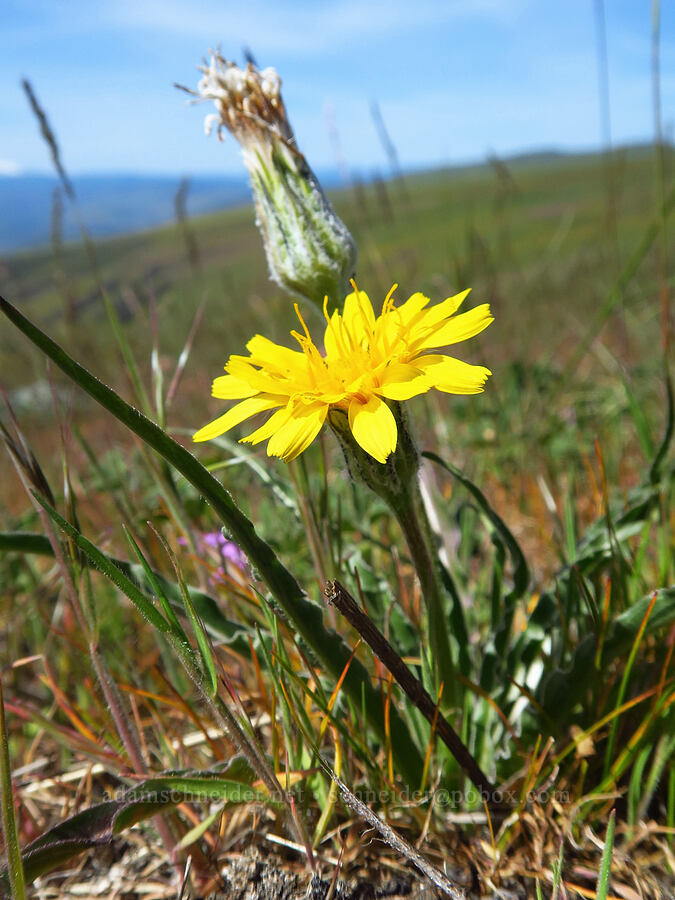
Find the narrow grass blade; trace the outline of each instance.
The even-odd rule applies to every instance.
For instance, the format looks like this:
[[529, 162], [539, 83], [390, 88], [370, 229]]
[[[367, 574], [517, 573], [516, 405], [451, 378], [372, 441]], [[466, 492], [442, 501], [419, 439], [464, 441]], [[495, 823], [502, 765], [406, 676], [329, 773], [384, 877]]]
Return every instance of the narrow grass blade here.
[[[211, 634], [216, 638], [232, 645], [239, 653], [248, 654], [248, 646], [245, 628], [227, 619], [221, 611], [215, 598], [193, 586], [187, 586], [191, 599], [197, 613]], [[149, 575], [141, 564], [130, 563], [104, 554], [106, 559], [143, 591], [155, 593], [157, 589], [168, 598], [174, 611], [183, 612], [183, 606], [179, 586], [167, 579], [160, 573], [151, 569]], [[53, 550], [49, 541], [43, 534], [16, 532], [0, 532], [0, 551], [53, 556]], [[85, 556], [87, 563], [95, 566], [94, 561]]]
[[553, 880], [551, 900], [560, 900], [560, 886], [562, 879], [562, 872], [564, 852], [564, 845], [561, 840], [561, 843], [558, 857], [553, 864]]
[[[124, 534], [131, 549], [138, 559], [153, 592], [161, 604], [165, 615], [173, 631], [179, 639], [187, 643], [188, 639], [186, 634], [179, 622], [175, 612], [158, 579], [145, 558], [135, 539], [126, 526], [123, 526]], [[181, 592], [183, 587], [181, 584]]]
[[[325, 628], [320, 608], [308, 599], [293, 576], [256, 532], [252, 523], [238, 508], [227, 491], [198, 461], [194, 456], [75, 361], [59, 346], [4, 299], [0, 296], [0, 310], [44, 353], [84, 390], [179, 472], [202, 494], [257, 570], [297, 633], [313, 651], [333, 678], [338, 678], [350, 656], [349, 648], [335, 633]], [[373, 687], [365, 667], [355, 660], [345, 680], [345, 691], [356, 706], [365, 705], [369, 723], [381, 741], [386, 740], [384, 718], [379, 695]], [[392, 710], [391, 733], [398, 769], [411, 788], [418, 784], [423, 765], [420, 752], [402, 719]]]
[[207, 679], [211, 698], [215, 697], [218, 691], [218, 678], [211, 648], [205, 629], [196, 612], [189, 595], [176, 557], [167, 542], [159, 532], [153, 528], [154, 533], [162, 545], [169, 558], [177, 579], [186, 613], [193, 630], [202, 662], [202, 670]]
[[190, 829], [176, 845], [174, 849], [177, 851], [183, 850], [200, 840], [212, 825], [223, 815], [224, 807], [219, 805], [213, 812], [200, 821], [194, 828]]
[[[662, 737], [657, 744], [654, 752], [652, 764], [645, 780], [640, 784], [641, 790], [640, 803], [635, 812], [635, 823], [646, 818], [648, 808], [659, 784], [672, 761], [675, 753], [675, 734], [671, 733]], [[669, 732], [673, 730], [673, 718], [671, 713], [669, 724]]]
[[166, 407], [170, 405], [173, 399], [182, 375], [189, 358], [192, 347], [206, 304], [205, 298], [200, 304], [195, 315], [189, 332], [182, 350], [179, 355], [175, 370], [166, 395]]
[[458, 647], [458, 669], [466, 674], [472, 670], [469, 649], [471, 645], [464, 609], [456, 584], [451, 574], [440, 559], [439, 564], [443, 586], [450, 596], [452, 603], [449, 619], [451, 631]]
[[614, 837], [615, 825], [616, 811], [612, 810], [609, 819], [606, 835], [596, 893], [596, 900], [607, 900], [608, 895]]
[[[615, 708], [622, 705], [640, 644], [643, 637], [657, 598], [656, 591], [652, 597], [635, 636], [623, 673], [615, 704]], [[613, 720], [608, 739], [605, 756], [604, 769], [604, 779], [608, 776], [612, 763], [612, 758], [619, 721], [618, 717]]]
[[[563, 374], [559, 381], [561, 388], [567, 384], [570, 376], [577, 370], [579, 364], [590, 348], [604, 325], [621, 299], [627, 286], [631, 281], [655, 240], [660, 230], [661, 218], [651, 222], [633, 252], [616, 279], [590, 326], [585, 328], [585, 336], [580, 340], [577, 348], [570, 358]], [[664, 198], [662, 206], [662, 216], [664, 221], [675, 208], [675, 185]]]
[[[327, 827], [332, 815], [339, 796], [339, 792], [334, 781], [331, 780], [329, 791], [322, 809], [320, 818], [316, 825], [313, 836], [312, 844], [314, 849], [318, 847], [325, 833]], [[333, 735], [335, 750], [333, 767], [337, 776], [340, 777], [342, 773], [342, 749], [338, 733], [336, 728], [332, 727], [331, 731]]]
[[[291, 710], [289, 705], [287, 692], [283, 687], [278, 661], [283, 669], [283, 659], [279, 660], [279, 655], [273, 656], [272, 648], [268, 644], [258, 628], [258, 638], [264, 661], [272, 681], [272, 688], [277, 699], [277, 716], [280, 720], [287, 752], [292, 755], [292, 732]], [[272, 628], [275, 628], [276, 623], [272, 622]], [[277, 646], [280, 644], [277, 634]]]
[[158, 611], [149, 599], [92, 543], [79, 532], [45, 501], [38, 494], [34, 493], [34, 497], [52, 519], [62, 530], [123, 593], [127, 596], [152, 626], [162, 633], [168, 633], [171, 629], [170, 625]]
[[211, 442], [216, 447], [225, 449], [230, 456], [229, 458], [207, 466], [208, 471], [212, 473], [221, 469], [242, 465], [248, 467], [275, 496], [280, 502], [285, 507], [299, 519], [299, 512], [296, 500], [291, 491], [287, 490], [288, 485], [278, 475], [275, 471], [266, 468], [255, 453], [225, 435], [222, 435]]
[[[635, 826], [639, 820], [638, 812], [643, 789], [644, 773], [647, 762], [652, 752], [652, 745], [646, 745], [638, 754], [634, 764], [631, 769], [630, 778], [627, 796], [627, 823], [631, 826]], [[655, 752], [658, 755], [658, 746]]]
[[623, 384], [630, 413], [641, 448], [644, 455], [647, 459], [654, 457], [654, 443], [652, 439], [650, 427], [643, 405], [633, 389], [629, 380], [626, 374], [621, 371], [621, 379]]
[[[649, 606], [651, 611], [645, 626], [645, 635], [653, 634], [660, 628], [675, 623], [675, 586], [662, 589], [644, 597], [615, 619], [608, 627], [603, 650], [603, 660], [605, 665], [632, 649]], [[568, 711], [578, 700], [588, 683], [588, 673], [593, 669], [596, 645], [595, 635], [588, 634], [577, 645], [571, 659], [564, 669], [557, 669], [545, 676], [534, 696], [553, 719], [563, 721]]]
[[672, 846], [673, 842], [673, 829], [675, 829], [675, 768], [670, 768], [668, 775], [667, 792], [666, 824], [669, 829], [668, 843]]
[[132, 351], [123, 329], [116, 310], [107, 292], [101, 285], [106, 312], [116, 340], [125, 363], [125, 369], [129, 376], [138, 400], [147, 416], [151, 413], [151, 406], [149, 398], [144, 386]]
[[2, 823], [7, 859], [7, 878], [13, 900], [22, 900], [26, 897], [25, 888], [24, 873], [19, 846], [15, 812], [8, 744], [2, 689], [2, 681], [0, 677], [0, 785], [2, 812]]
[[[263, 636], [258, 629], [258, 637], [265, 664], [274, 682], [276, 699], [281, 689], [280, 668], [302, 693], [306, 703], [310, 703], [323, 713], [323, 719], [317, 735], [318, 741], [322, 739], [326, 727], [333, 727], [338, 730], [342, 738], [367, 765], [374, 769], [375, 763], [370, 759], [366, 734], [354, 732], [349, 726], [345, 716], [332, 712], [339, 693], [338, 684], [329, 698], [327, 699], [317, 684], [315, 692], [311, 690], [306, 681], [290, 663], [285, 662], [281, 655], [277, 654], [272, 658], [271, 649], [263, 640]], [[282, 717], [289, 715], [286, 705], [277, 701], [276, 710], [281, 704], [281, 712], [277, 713]]]
[[[631, 699], [596, 721], [586, 729], [577, 731], [565, 748], [551, 760], [553, 766], [556, 766], [589, 737], [596, 733], [615, 718], [646, 701], [657, 694], [658, 687], [653, 687]], [[612, 789], [612, 782], [617, 777], [612, 777], [597, 785], [596, 792], [602, 794]], [[631, 751], [627, 747], [623, 752], [622, 757]], [[615, 764], [613, 775], [618, 771]], [[652, 713], [649, 718], [654, 718]], [[623, 769], [618, 774], [622, 774]]]

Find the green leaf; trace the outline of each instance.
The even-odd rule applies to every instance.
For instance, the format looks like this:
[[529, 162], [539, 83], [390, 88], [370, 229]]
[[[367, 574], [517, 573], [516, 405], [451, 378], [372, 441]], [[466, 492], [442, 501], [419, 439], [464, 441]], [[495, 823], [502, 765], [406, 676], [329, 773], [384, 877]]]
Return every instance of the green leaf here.
[[523, 596], [528, 587], [529, 579], [529, 571], [525, 557], [517, 541], [508, 527], [503, 520], [492, 507], [480, 489], [463, 473], [453, 465], [444, 461], [434, 453], [424, 452], [422, 456], [429, 459], [446, 470], [456, 479], [471, 493], [481, 510], [489, 520], [506, 547], [512, 560], [513, 570], [513, 587], [507, 601], [511, 603]]
[[458, 655], [457, 659], [459, 671], [468, 676], [471, 671], [471, 659], [469, 651], [471, 645], [464, 610], [459, 592], [451, 574], [439, 558], [439, 563], [442, 582], [452, 601], [449, 618], [451, 631], [457, 646]]
[[[226, 802], [231, 804], [256, 803], [277, 804], [281, 798], [270, 798], [268, 794], [252, 788], [249, 778], [242, 780], [225, 777], [218, 771], [198, 774], [175, 774], [148, 779], [126, 790], [120, 798], [103, 802], [73, 816], [51, 829], [27, 846], [22, 853], [23, 866], [27, 882], [31, 882], [41, 875], [52, 870], [85, 850], [110, 843], [116, 835], [137, 823], [184, 802]], [[9, 898], [9, 873], [5, 867], [0, 873], [0, 893]]]
[[671, 378], [669, 374], [666, 378], [667, 406], [667, 416], [666, 425], [663, 438], [654, 458], [650, 471], [650, 482], [655, 485], [659, 480], [661, 476], [661, 467], [665, 458], [675, 430], [675, 400], [673, 386]]
[[[421, 454], [446, 470], [468, 490], [493, 529], [493, 536], [497, 546], [496, 566], [501, 566], [502, 553], [499, 547], [503, 546], [511, 558], [513, 584], [511, 589], [501, 601], [501, 609], [497, 609], [499, 597], [493, 598], [493, 630], [488, 644], [483, 649], [483, 662], [480, 681], [482, 687], [487, 690], [491, 690], [495, 683], [504, 659], [511, 633], [516, 602], [524, 595], [529, 583], [529, 571], [525, 557], [517, 541], [504, 521], [492, 507], [480, 489], [463, 473], [453, 465], [444, 461], [434, 453], [425, 452]], [[499, 585], [501, 579], [497, 578], [494, 585]], [[454, 599], [457, 590], [452, 590]], [[464, 625], [464, 636], [467, 629]]]
[[0, 552], [15, 552], [23, 554], [45, 555], [53, 557], [53, 550], [48, 539], [45, 535], [39, 533], [25, 532], [0, 532]]

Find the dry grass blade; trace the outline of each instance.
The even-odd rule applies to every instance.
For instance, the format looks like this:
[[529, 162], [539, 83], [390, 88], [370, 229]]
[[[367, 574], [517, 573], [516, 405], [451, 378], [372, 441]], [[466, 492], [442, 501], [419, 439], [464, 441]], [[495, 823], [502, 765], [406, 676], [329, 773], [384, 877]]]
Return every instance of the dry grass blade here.
[[327, 601], [336, 606], [368, 644], [376, 655], [392, 674], [406, 694], [424, 716], [446, 745], [479, 792], [484, 795], [492, 810], [501, 809], [500, 804], [495, 802], [496, 790], [452, 727], [443, 716], [439, 714], [437, 705], [420, 682], [412, 673], [400, 656], [367, 616], [361, 611], [353, 597], [349, 593], [337, 580], [326, 584], [324, 591]]
[[66, 172], [61, 159], [59, 147], [54, 133], [50, 125], [45, 112], [42, 108], [29, 81], [24, 78], [22, 85], [32, 110], [38, 121], [43, 138], [49, 147], [53, 162], [61, 180], [65, 193], [72, 202], [76, 198], [73, 186]]
[[355, 796], [338, 776], [324, 762], [324, 767], [333, 781], [337, 786], [346, 805], [372, 826], [389, 846], [407, 859], [420, 871], [442, 892], [455, 900], [464, 900], [465, 896], [463, 891], [455, 885], [435, 866], [422, 854], [387, 823], [378, 816], [365, 804]]

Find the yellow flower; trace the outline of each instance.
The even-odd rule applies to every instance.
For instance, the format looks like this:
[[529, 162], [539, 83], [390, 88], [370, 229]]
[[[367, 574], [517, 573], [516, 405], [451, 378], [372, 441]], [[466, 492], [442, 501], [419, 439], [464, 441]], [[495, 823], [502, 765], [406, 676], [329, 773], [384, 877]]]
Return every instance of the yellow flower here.
[[268, 439], [267, 454], [289, 461], [308, 447], [322, 428], [330, 409], [342, 409], [348, 416], [349, 425], [357, 443], [380, 464], [397, 448], [397, 428], [390, 402], [405, 400], [434, 388], [447, 393], [472, 394], [481, 392], [490, 371], [483, 366], [471, 365], [444, 354], [428, 352], [473, 337], [494, 321], [487, 303], [455, 316], [468, 291], [464, 291], [434, 306], [420, 293], [415, 293], [398, 308], [393, 304], [394, 285], [383, 303], [381, 315], [376, 317], [367, 294], [355, 288], [346, 298], [343, 313], [325, 314], [324, 356], [312, 340], [296, 304], [296, 312], [305, 334], [290, 332], [302, 349], [294, 351], [256, 334], [247, 345], [250, 356], [232, 355], [224, 369], [228, 373], [213, 380], [213, 397], [241, 402], [193, 435], [196, 442], [213, 439], [260, 412], [276, 410], [265, 423], [242, 440], [255, 445]]

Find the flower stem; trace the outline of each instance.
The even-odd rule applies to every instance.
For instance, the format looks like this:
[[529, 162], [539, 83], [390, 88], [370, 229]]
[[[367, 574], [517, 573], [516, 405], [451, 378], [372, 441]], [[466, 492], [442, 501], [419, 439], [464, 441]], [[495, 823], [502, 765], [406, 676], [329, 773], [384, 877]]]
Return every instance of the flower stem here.
[[331, 410], [329, 422], [341, 445], [352, 477], [366, 485], [386, 502], [402, 529], [419, 582], [426, 610], [428, 648], [430, 652], [436, 695], [443, 682], [443, 710], [455, 705], [457, 688], [444, 604], [444, 589], [441, 582], [439, 565], [434, 550], [433, 534], [423, 504], [419, 482], [419, 455], [409, 428], [404, 409], [399, 403], [392, 403], [391, 407], [396, 421], [398, 437], [396, 451], [391, 454], [383, 466], [356, 443], [344, 412], [337, 410]]
[[453, 660], [448, 631], [448, 622], [444, 607], [444, 590], [441, 583], [439, 565], [433, 550], [433, 535], [423, 503], [418, 479], [414, 478], [409, 491], [402, 493], [392, 508], [406, 540], [413, 565], [419, 580], [421, 593], [426, 607], [427, 641], [431, 652], [436, 694], [443, 682], [443, 706], [453, 706], [456, 699], [456, 681]]

